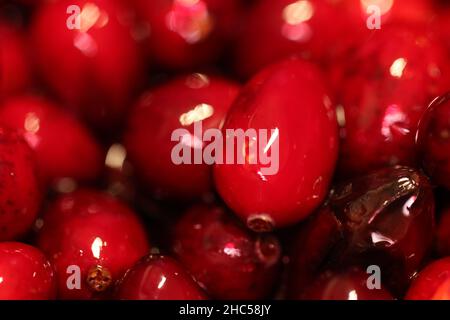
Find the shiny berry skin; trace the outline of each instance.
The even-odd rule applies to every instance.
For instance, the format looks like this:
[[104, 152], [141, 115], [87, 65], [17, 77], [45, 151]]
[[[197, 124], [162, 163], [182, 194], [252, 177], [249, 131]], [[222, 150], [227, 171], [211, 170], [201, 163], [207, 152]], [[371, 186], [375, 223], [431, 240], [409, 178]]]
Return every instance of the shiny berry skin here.
[[[432, 189], [427, 178], [415, 170], [403, 166], [379, 170], [367, 176], [361, 177], [335, 187], [326, 206], [317, 213], [318, 216], [310, 221], [305, 234], [299, 234], [298, 241], [309, 238], [310, 241], [298, 242], [293, 257], [293, 264], [291, 268], [291, 293], [295, 295], [304, 288], [320, 267], [326, 266], [332, 269], [338, 269], [342, 267], [359, 266], [364, 270], [371, 265], [378, 265], [383, 275], [383, 282], [393, 294], [401, 295], [428, 255], [433, 241], [434, 231], [434, 201]], [[330, 240], [314, 242], [313, 234], [319, 234], [310, 230], [324, 230], [323, 236]]]
[[271, 235], [255, 235], [244, 228], [236, 218], [219, 207], [211, 207], [198, 205], [193, 207], [186, 212], [175, 225], [173, 236], [173, 250], [179, 260], [213, 299], [256, 299], [267, 298], [274, 286], [278, 272], [278, 260], [280, 256], [280, 248], [277, 239]]
[[[134, 263], [149, 252], [149, 246], [145, 230], [135, 213], [117, 200], [101, 192], [88, 190], [80, 190], [62, 196], [56, 200], [44, 215], [42, 221], [43, 225], [38, 234], [37, 244], [48, 256], [55, 267], [58, 287], [58, 298], [67, 299], [80, 299], [101, 298], [108, 294], [114, 282], [121, 278], [125, 271], [134, 265]], [[67, 268], [72, 265], [79, 266], [81, 273], [81, 290], [70, 290], [67, 283], [71, 273], [67, 273]]]
[[343, 107], [342, 133], [342, 138], [339, 172], [346, 177], [368, 172], [381, 167], [400, 164], [413, 166], [417, 164], [414, 141], [418, 123], [430, 101], [450, 88], [450, 75], [446, 52], [440, 42], [430, 34], [426, 33], [421, 26], [386, 26], [362, 46], [354, 58], [348, 64], [343, 78], [338, 89], [340, 103]]
[[21, 31], [9, 25], [0, 22], [0, 80], [0, 101], [4, 98], [17, 93], [28, 88], [32, 79], [32, 73], [30, 63], [28, 59], [26, 41], [25, 43], [25, 38]]
[[18, 132], [9, 129], [0, 128], [0, 170], [0, 213], [0, 241], [11, 240], [23, 236], [31, 228], [39, 210], [42, 198], [42, 192], [36, 170], [36, 164], [33, 152]]
[[356, 268], [351, 268], [342, 272], [335, 272], [329, 271], [322, 274], [310, 285], [301, 297], [304, 300], [393, 300], [392, 295], [383, 287], [379, 288], [369, 289], [368, 284], [368, 279], [370, 275]]
[[0, 300], [46, 300], [55, 298], [56, 290], [54, 272], [50, 263], [41, 251], [29, 245], [17, 242], [0, 242], [0, 278], [2, 279], [0, 287]]
[[422, 166], [431, 178], [433, 183], [450, 189], [450, 92], [435, 99], [428, 108], [420, 121], [420, 123], [416, 138], [420, 161]]
[[450, 258], [448, 257], [433, 262], [424, 268], [417, 276], [417, 277], [413, 282], [406, 295], [405, 299], [410, 300], [450, 300]]
[[440, 257], [450, 256], [450, 207], [445, 207], [447, 208], [443, 209], [440, 215], [437, 229], [436, 242], [437, 252]]
[[137, 263], [130, 269], [126, 273], [117, 286], [116, 298], [124, 300], [205, 300], [206, 296], [192, 278], [177, 261], [167, 256], [161, 256], [149, 255]]
[[[224, 202], [255, 231], [265, 231], [293, 224], [305, 218], [313, 212], [326, 196], [336, 161], [338, 144], [337, 125], [333, 107], [319, 72], [314, 66], [306, 62], [293, 58], [273, 65], [263, 70], [250, 80], [234, 103], [228, 114], [223, 130], [254, 129], [260, 138], [258, 146], [271, 151], [267, 153], [272, 159], [270, 165], [264, 165], [260, 155], [252, 162], [256, 156], [245, 141], [245, 164], [240, 164], [235, 156], [234, 163], [216, 164], [214, 168], [215, 185]], [[261, 137], [266, 129], [266, 143]]]
[[99, 176], [103, 166], [103, 157], [101, 148], [87, 129], [73, 117], [63, 112], [59, 106], [48, 100], [35, 96], [19, 96], [4, 101], [0, 108], [0, 123], [16, 130], [21, 133], [31, 148], [35, 151], [39, 174], [44, 181], [51, 183], [60, 178], [72, 178], [78, 181], [87, 181], [92, 180]]
[[[62, 0], [44, 4], [35, 12], [33, 21], [30, 29], [35, 60], [41, 75], [48, 84], [68, 106], [81, 115], [97, 128], [104, 130], [117, 130], [117, 126], [126, 113], [131, 96], [134, 92], [144, 69], [141, 64], [138, 42], [132, 37], [132, 23], [129, 18], [130, 10], [125, 5], [126, 1], [114, 0]], [[80, 22], [80, 29], [73, 28], [76, 21], [76, 16], [74, 12], [67, 13], [68, 6], [77, 6], [82, 10], [79, 16]]]
[[[173, 198], [186, 199], [199, 197], [210, 190], [212, 185], [211, 166], [202, 161], [202, 164], [194, 164], [194, 150], [200, 142], [203, 148], [207, 145], [200, 137], [195, 136], [194, 123], [200, 121], [204, 132], [210, 128], [219, 128], [223, 122], [228, 110], [238, 93], [239, 85], [221, 78], [208, 76], [201, 74], [191, 74], [173, 80], [143, 94], [131, 114], [125, 134], [124, 142], [131, 163], [135, 168], [137, 175], [148, 189], [158, 198]], [[172, 150], [180, 141], [172, 141], [171, 136], [175, 129], [187, 129], [191, 135], [192, 143], [190, 160], [192, 164], [185, 164], [175, 165], [172, 159]]]
[[137, 11], [142, 20], [142, 28], [146, 28], [149, 34], [146, 40], [147, 50], [152, 60], [164, 67], [172, 69], [186, 69], [200, 66], [218, 59], [226, 44], [230, 41], [232, 34], [236, 29], [242, 9], [239, 0], [200, 0], [196, 1], [188, 0], [135, 0]]

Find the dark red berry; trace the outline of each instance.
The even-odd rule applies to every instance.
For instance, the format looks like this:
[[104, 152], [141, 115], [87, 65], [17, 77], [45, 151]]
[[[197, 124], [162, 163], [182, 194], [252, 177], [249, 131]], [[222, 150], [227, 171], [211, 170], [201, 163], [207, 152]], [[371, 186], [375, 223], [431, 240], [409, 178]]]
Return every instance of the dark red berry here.
[[203, 292], [188, 273], [186, 272], [180, 264], [170, 257], [150, 255], [144, 258], [127, 271], [125, 275], [118, 285], [116, 296], [118, 299], [131, 300], [202, 300], [207, 298]]
[[[102, 293], [107, 292], [118, 279], [138, 260], [149, 252], [149, 246], [145, 230], [135, 213], [114, 198], [100, 192], [87, 190], [80, 190], [73, 193], [61, 196], [44, 215], [40, 224], [44, 224], [38, 234], [38, 245], [50, 258], [55, 267], [58, 287], [58, 297], [65, 299], [84, 299], [102, 297]], [[71, 266], [79, 267], [81, 288], [77, 289], [69, 285], [77, 282], [69, 276], [76, 274]]]
[[441, 212], [438, 225], [436, 238], [437, 252], [440, 257], [450, 256], [450, 208], [447, 207]]
[[37, 249], [31, 246], [17, 242], [0, 242], [0, 300], [42, 300], [53, 299], [56, 293], [56, 289], [53, 269], [46, 257]]
[[[224, 160], [231, 154], [231, 163], [217, 164], [214, 169], [216, 187], [226, 204], [244, 220], [251, 229], [258, 231], [266, 231], [295, 223], [305, 218], [313, 212], [326, 196], [336, 161], [338, 140], [336, 120], [333, 105], [324, 86], [320, 72], [312, 65], [297, 59], [290, 59], [268, 67], [255, 76], [246, 86], [233, 105], [227, 117], [223, 130], [226, 137], [235, 140], [234, 149], [225, 148]], [[239, 130], [248, 131], [254, 130], [255, 137], [246, 137], [241, 147], [238, 140], [233, 138]], [[239, 154], [243, 154], [243, 161], [239, 162]], [[229, 134], [227, 130], [234, 130], [233, 134]], [[271, 157], [263, 160], [263, 156]]]
[[181, 262], [211, 297], [218, 299], [250, 299], [267, 298], [274, 286], [278, 271], [278, 262], [280, 255], [280, 248], [277, 239], [271, 235], [255, 235], [246, 230], [231, 214], [218, 207], [196, 206], [187, 211], [175, 225], [173, 239], [173, 250]]

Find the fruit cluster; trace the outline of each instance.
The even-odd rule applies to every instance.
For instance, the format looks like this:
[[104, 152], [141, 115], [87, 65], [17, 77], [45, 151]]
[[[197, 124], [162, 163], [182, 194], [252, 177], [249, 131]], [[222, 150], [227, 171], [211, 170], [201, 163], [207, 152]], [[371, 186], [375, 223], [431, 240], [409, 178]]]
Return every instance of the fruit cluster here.
[[383, 299], [450, 299], [450, 0], [5, 0], [0, 3], [0, 299], [331, 299], [346, 300]]

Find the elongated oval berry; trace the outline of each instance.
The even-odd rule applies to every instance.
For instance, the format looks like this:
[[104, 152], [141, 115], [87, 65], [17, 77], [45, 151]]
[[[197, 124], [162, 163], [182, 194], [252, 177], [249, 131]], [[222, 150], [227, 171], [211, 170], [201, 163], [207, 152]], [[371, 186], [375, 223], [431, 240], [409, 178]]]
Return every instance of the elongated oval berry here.
[[38, 213], [42, 198], [42, 193], [36, 171], [36, 164], [33, 152], [18, 132], [0, 127], [0, 213], [0, 241], [11, 240], [23, 236], [31, 228]]
[[192, 74], [187, 76], [180, 77], [145, 93], [132, 111], [124, 139], [129, 158], [143, 184], [158, 198], [179, 198], [186, 199], [198, 197], [211, 190], [212, 183], [211, 174], [211, 166], [206, 162], [203, 152], [208, 143], [204, 136], [208, 129], [218, 129], [222, 124], [229, 108], [238, 93], [239, 88], [237, 84], [217, 77], [212, 77], [201, 74]]
[[92, 180], [99, 176], [103, 165], [103, 158], [101, 148], [86, 128], [74, 118], [64, 112], [55, 104], [45, 99], [34, 96], [19, 96], [5, 101], [0, 108], [0, 124], [16, 129], [22, 134], [29, 145], [35, 152], [40, 176], [47, 182], [51, 183], [61, 178], [72, 178], [78, 181], [87, 181]]
[[46, 300], [55, 298], [56, 294], [55, 276], [52, 266], [42, 252], [32, 246], [17, 242], [0, 242], [0, 300]]
[[48, 256], [55, 267], [58, 287], [58, 297], [64, 299], [80, 299], [101, 298], [108, 294], [114, 283], [119, 280], [128, 268], [149, 252], [149, 246], [145, 230], [135, 213], [117, 200], [101, 192], [88, 190], [79, 190], [58, 198], [44, 215], [42, 221], [43, 225], [38, 234], [37, 244]]
[[245, 221], [250, 228], [257, 231], [265, 231], [295, 223], [303, 219], [313, 212], [326, 196], [334, 168], [337, 154], [337, 126], [333, 106], [322, 80], [320, 72], [312, 65], [297, 59], [290, 59], [268, 67], [255, 76], [245, 87], [231, 108], [223, 128], [225, 139], [223, 164], [217, 164], [214, 168], [214, 173], [216, 188], [228, 206]]
[[207, 298], [201, 289], [177, 261], [167, 256], [160, 256], [150, 255], [142, 259], [126, 272], [117, 287], [116, 298], [126, 300], [202, 300]]
[[448, 257], [433, 262], [428, 265], [418, 274], [416, 279], [413, 282], [406, 295], [405, 299], [410, 300], [450, 300], [450, 258]]
[[211, 297], [218, 299], [252, 299], [267, 298], [274, 286], [279, 269], [278, 264], [281, 249], [276, 238], [270, 235], [255, 235], [244, 228], [236, 218], [219, 207], [195, 206], [188, 210], [175, 225], [173, 237], [173, 250], [181, 262]]
[[450, 92], [435, 99], [431, 104], [421, 119], [416, 138], [421, 164], [427, 173], [435, 184], [450, 189]]

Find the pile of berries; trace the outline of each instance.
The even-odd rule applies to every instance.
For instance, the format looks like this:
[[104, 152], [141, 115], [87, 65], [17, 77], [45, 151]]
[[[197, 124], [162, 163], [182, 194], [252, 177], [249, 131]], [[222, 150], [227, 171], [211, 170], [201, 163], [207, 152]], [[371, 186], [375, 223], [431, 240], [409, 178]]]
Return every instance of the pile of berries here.
[[339, 300], [450, 299], [450, 0], [5, 0], [0, 3], [0, 299], [163, 299], [167, 300], [228, 299], [335, 299]]

